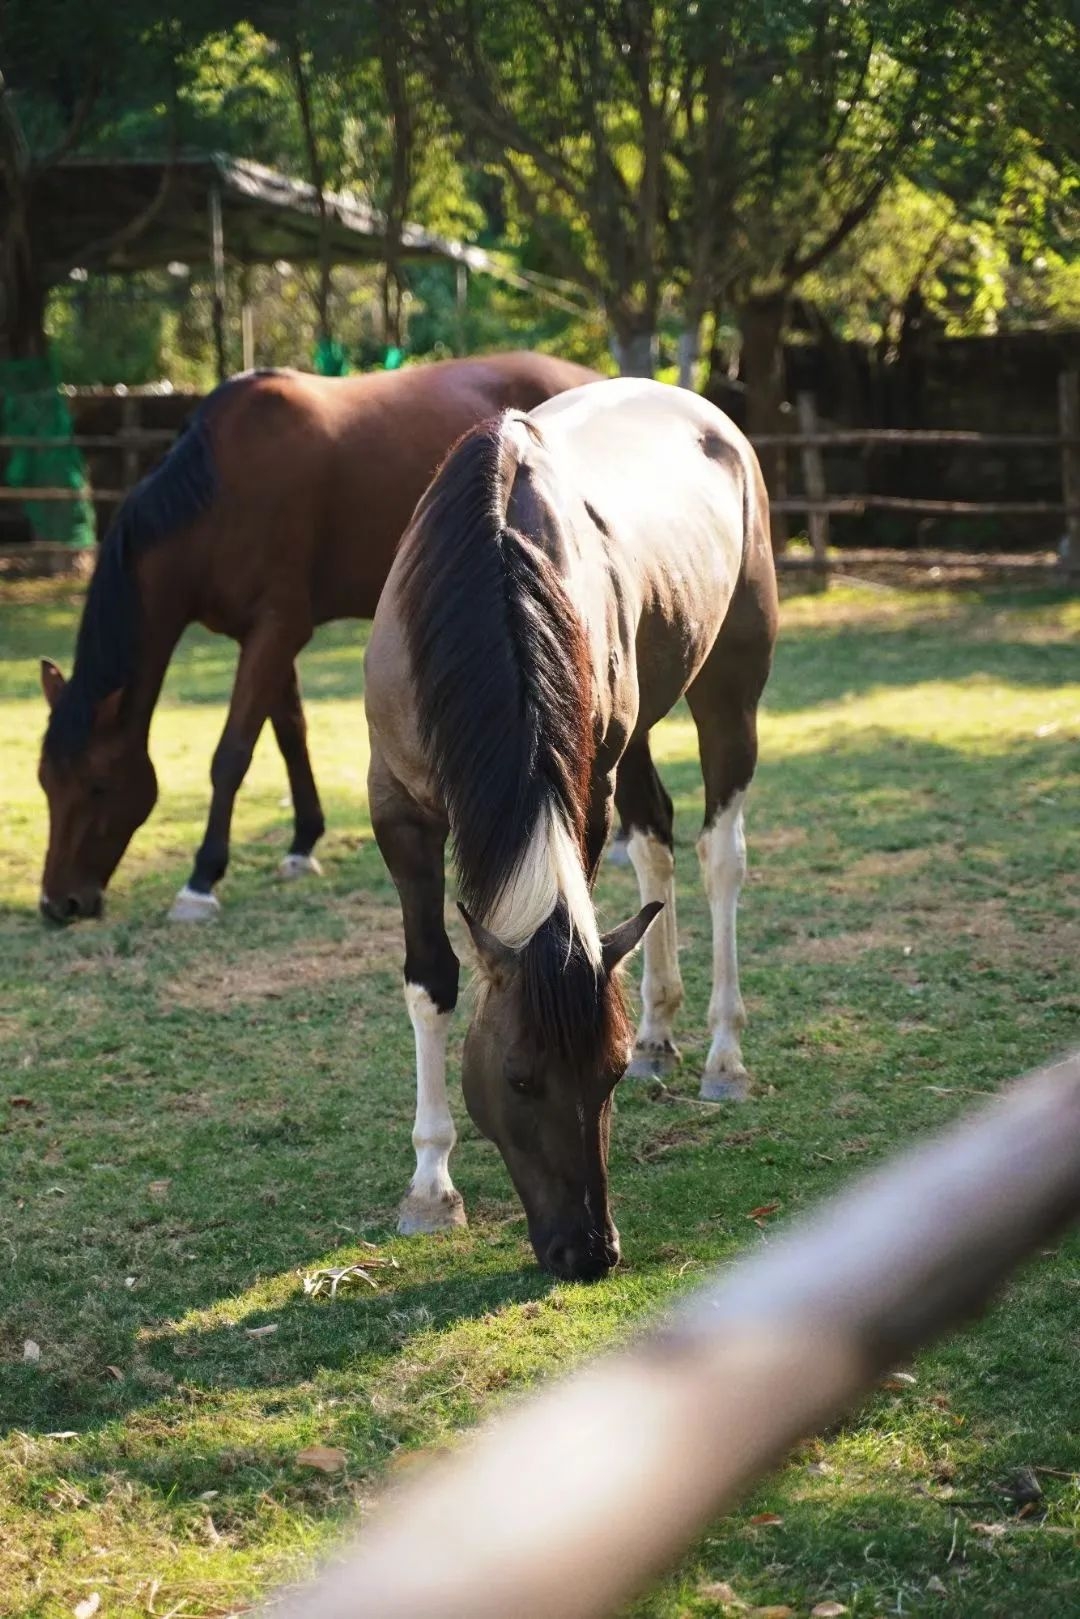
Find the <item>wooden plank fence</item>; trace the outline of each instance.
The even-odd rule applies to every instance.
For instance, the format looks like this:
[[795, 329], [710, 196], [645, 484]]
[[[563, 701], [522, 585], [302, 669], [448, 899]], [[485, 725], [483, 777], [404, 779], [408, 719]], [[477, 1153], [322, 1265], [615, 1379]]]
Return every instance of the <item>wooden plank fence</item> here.
[[637, 1344], [597, 1361], [505, 1414], [455, 1454], [389, 1494], [352, 1550], [333, 1564], [313, 1586], [262, 1610], [268, 1619], [410, 1619], [436, 1614], [445, 1619], [598, 1619], [615, 1612], [659, 1576], [707, 1525], [783, 1459], [792, 1445], [836, 1419], [922, 1345], [981, 1309], [1013, 1268], [1080, 1216], [1080, 1052], [1073, 1052], [939, 1135], [863, 1178], [742, 1263], [725, 1268]]
[[[1076, 372], [1065, 372], [1059, 380], [1058, 433], [1007, 434], [951, 429], [858, 429], [821, 426], [812, 394], [799, 394], [796, 404], [797, 431], [756, 437], [757, 448], [771, 447], [800, 457], [804, 492], [771, 501], [773, 512], [806, 516], [812, 549], [809, 558], [797, 553], [778, 557], [780, 569], [808, 573], [823, 588], [831, 571], [849, 571], [842, 553], [829, 555], [829, 517], [877, 511], [936, 517], [1037, 517], [1060, 520], [1064, 539], [1060, 563], [1067, 576], [1080, 581], [1080, 383]], [[858, 447], [992, 449], [1008, 453], [1058, 451], [1062, 494], [1061, 501], [962, 501], [829, 490], [825, 457], [830, 450]], [[89, 499], [99, 503], [118, 503], [146, 468], [176, 437], [172, 429], [145, 429], [140, 424], [140, 397], [132, 393], [123, 400], [121, 429], [113, 434], [75, 434], [68, 442], [82, 450], [113, 451], [117, 455], [118, 487], [36, 488], [0, 486], [0, 503]], [[994, 571], [1029, 575], [1047, 564], [1022, 555], [995, 556]], [[0, 436], [0, 452], [24, 448], [49, 448], [59, 442], [51, 437]], [[903, 553], [907, 567], [942, 567], [951, 553], [928, 553], [920, 548]], [[874, 559], [872, 547], [857, 552], [864, 567]], [[5, 547], [26, 556], [30, 547]]]

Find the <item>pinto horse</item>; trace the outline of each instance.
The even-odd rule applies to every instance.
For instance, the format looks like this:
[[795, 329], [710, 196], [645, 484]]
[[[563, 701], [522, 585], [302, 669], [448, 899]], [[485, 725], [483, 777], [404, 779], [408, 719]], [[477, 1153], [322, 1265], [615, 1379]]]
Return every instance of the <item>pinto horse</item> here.
[[217, 913], [214, 886], [226, 873], [233, 806], [264, 723], [269, 718], [286, 765], [294, 809], [294, 838], [281, 868], [286, 876], [319, 870], [312, 851], [325, 826], [308, 753], [295, 659], [319, 623], [373, 614], [398, 540], [421, 493], [451, 444], [472, 425], [511, 405], [525, 409], [596, 376], [581, 366], [546, 356], [514, 352], [346, 379], [325, 379], [288, 371], [246, 374], [211, 393], [166, 457], [127, 497], [103, 544], [85, 604], [71, 681], [44, 659], [41, 680], [51, 711], [39, 768], [51, 818], [40, 909], [55, 923], [101, 914], [104, 890], [131, 838], [153, 809], [158, 789], [148, 750], [149, 726], [169, 661], [185, 627], [195, 621], [238, 640], [241, 650], [228, 715], [211, 767], [212, 800], [204, 839], [171, 916], [194, 921]]
[[[672, 803], [650, 758], [649, 731], [685, 693], [697, 729], [705, 788], [705, 826], [697, 846], [714, 926], [711, 1041], [700, 1093], [709, 1100], [745, 1095], [734, 914], [745, 867], [743, 801], [757, 761], [756, 712], [771, 662], [778, 613], [765, 488], [752, 448], [725, 415], [690, 392], [628, 378], [570, 391], [524, 415], [511, 411], [469, 432], [451, 453], [417, 508], [390, 572], [366, 654], [366, 706], [371, 738], [369, 790], [374, 833], [401, 899], [405, 938], [405, 997], [416, 1040], [416, 1170], [399, 1218], [403, 1233], [465, 1223], [447, 1161], [456, 1138], [445, 1085], [447, 1038], [460, 967], [444, 926], [444, 850], [451, 838], [462, 911], [478, 960], [481, 987], [462, 1051], [462, 1085], [471, 1119], [500, 1150], [525, 1210], [539, 1264], [563, 1278], [598, 1278], [618, 1262], [619, 1246], [606, 1195], [611, 1093], [633, 1057], [635, 1072], [660, 1073], [676, 1059], [673, 1019], [682, 999], [675, 914]], [[615, 806], [626, 829], [643, 905], [636, 917], [601, 935], [590, 893]], [[633, 1040], [616, 968], [644, 939], [643, 1019]]]

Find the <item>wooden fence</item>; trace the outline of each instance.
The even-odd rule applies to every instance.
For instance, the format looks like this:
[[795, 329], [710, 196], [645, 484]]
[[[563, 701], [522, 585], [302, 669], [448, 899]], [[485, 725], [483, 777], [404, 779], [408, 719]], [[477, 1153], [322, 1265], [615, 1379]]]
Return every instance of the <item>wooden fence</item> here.
[[[1052, 552], [1061, 538], [1060, 564], [1067, 575], [1080, 579], [1080, 383], [1076, 371], [1059, 377], [1059, 431], [1053, 434], [1002, 434], [957, 430], [854, 429], [820, 425], [812, 394], [798, 395], [795, 432], [756, 437], [755, 448], [778, 450], [785, 464], [792, 454], [800, 458], [803, 493], [772, 498], [773, 513], [806, 515], [811, 545], [810, 555], [784, 554], [777, 558], [781, 569], [806, 572], [822, 587], [831, 573], [886, 560], [929, 570], [950, 566], [956, 552], [915, 550], [883, 553], [875, 548], [829, 553], [830, 517], [877, 511], [935, 517], [1036, 516], [1060, 521], [1061, 528], [1046, 549]], [[1011, 453], [1054, 450], [1060, 458], [1061, 501], [962, 501], [830, 490], [825, 457], [831, 450], [862, 447], [933, 448]], [[117, 487], [53, 488], [0, 487], [0, 503], [89, 500], [99, 504], [115, 504], [175, 438], [173, 429], [150, 429], [140, 426], [140, 396], [133, 394], [123, 399], [121, 430], [107, 434], [76, 434], [67, 441], [83, 451], [114, 452], [118, 470]], [[985, 561], [991, 571], [1031, 575], [1047, 568], [1046, 557], [996, 553]], [[31, 436], [0, 436], [0, 451], [56, 447], [56, 439]], [[40, 542], [32, 547], [34, 555], [65, 549]], [[30, 547], [4, 548], [27, 555]]]
[[449, 1619], [597, 1619], [616, 1611], [663, 1572], [708, 1524], [781, 1460], [795, 1442], [834, 1420], [920, 1346], [980, 1308], [1014, 1267], [1080, 1215], [1080, 1052], [1026, 1080], [986, 1109], [868, 1176], [745, 1262], [714, 1277], [667, 1321], [627, 1350], [606, 1357], [520, 1405], [451, 1457], [389, 1495], [354, 1548], [312, 1586], [265, 1611], [275, 1619], [416, 1619], [424, 1614]]

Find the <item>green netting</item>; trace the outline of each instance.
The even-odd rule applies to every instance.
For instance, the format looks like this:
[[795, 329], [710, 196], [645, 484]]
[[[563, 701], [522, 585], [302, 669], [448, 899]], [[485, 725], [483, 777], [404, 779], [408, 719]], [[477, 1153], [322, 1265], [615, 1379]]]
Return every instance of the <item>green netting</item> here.
[[326, 376], [341, 376], [346, 374], [349, 368], [346, 352], [342, 344], [333, 339], [320, 339], [316, 345], [314, 360], [315, 369], [318, 374]]
[[[55, 438], [55, 446], [14, 449], [9, 456], [4, 480], [9, 487], [86, 489], [86, 471], [81, 453], [72, 442], [73, 425], [67, 400], [62, 393], [52, 359], [0, 360], [0, 435]], [[87, 498], [67, 501], [27, 501], [24, 508], [36, 538], [63, 542], [75, 548], [88, 548], [96, 542], [93, 506]]]

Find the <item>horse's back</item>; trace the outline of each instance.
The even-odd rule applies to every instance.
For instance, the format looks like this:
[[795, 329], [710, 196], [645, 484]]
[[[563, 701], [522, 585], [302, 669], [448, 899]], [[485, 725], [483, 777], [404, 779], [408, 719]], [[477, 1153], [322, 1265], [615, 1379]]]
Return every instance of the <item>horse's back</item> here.
[[594, 376], [584, 368], [552, 357], [523, 352], [444, 361], [354, 377], [328, 378], [287, 370], [248, 373], [233, 380], [209, 406], [219, 484], [231, 514], [206, 561], [205, 590], [218, 601], [218, 611], [207, 615], [214, 626], [232, 631], [245, 622], [244, 604], [270, 591], [308, 598], [313, 622], [373, 614], [399, 538], [419, 498], [452, 444], [477, 423], [508, 408], [528, 410], [557, 391], [580, 386]]
[[[560, 395], [529, 413], [544, 442], [539, 456], [551, 458], [571, 523], [586, 518], [580, 550], [584, 586], [578, 596], [587, 617], [597, 616], [604, 576], [617, 597], [621, 622], [635, 624], [636, 679], [646, 728], [667, 711], [702, 666], [724, 627], [745, 626], [745, 639], [771, 641], [775, 623], [775, 583], [769, 539], [767, 499], [756, 457], [744, 435], [718, 408], [696, 394], [646, 379], [618, 379]], [[602, 575], [590, 566], [591, 530], [598, 530], [605, 561]], [[604, 634], [596, 622], [594, 640]]]

